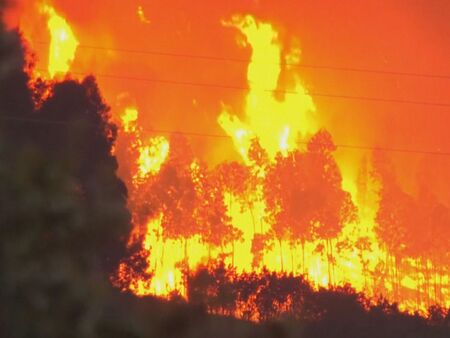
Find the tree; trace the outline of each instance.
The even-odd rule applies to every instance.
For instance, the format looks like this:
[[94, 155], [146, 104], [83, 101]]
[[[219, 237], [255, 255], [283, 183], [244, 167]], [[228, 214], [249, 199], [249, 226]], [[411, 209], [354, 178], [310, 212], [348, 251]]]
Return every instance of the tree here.
[[[89, 77], [81, 81], [67, 80], [57, 83], [44, 83], [50, 90], [50, 95], [43, 96], [36, 86], [27, 87], [31, 81], [25, 70], [32, 66], [25, 62], [24, 49], [19, 35], [16, 31], [8, 32], [0, 22], [0, 254], [0, 298], [3, 308], [0, 312], [0, 335], [7, 337], [58, 337], [65, 336], [92, 337], [98, 327], [106, 294], [110, 292], [108, 278], [125, 252], [125, 242], [130, 229], [129, 214], [126, 208], [127, 190], [116, 174], [117, 163], [111, 152], [115, 139], [115, 127], [110, 121], [109, 110], [101, 97], [94, 79]], [[2, 15], [3, 5], [1, 1], [0, 10]]]
[[2, 148], [0, 154], [0, 281], [1, 285], [0, 296], [3, 308], [0, 312], [0, 334], [6, 337], [91, 337], [99, 325], [102, 305], [109, 290], [107, 275], [98, 267], [101, 262], [94, 249], [101, 246], [101, 239], [95, 236], [91, 240], [88, 236], [95, 233], [96, 229], [92, 229], [89, 218], [91, 213], [86, 208], [75, 182], [60, 164], [48, 160], [44, 154], [16, 148], [17, 155], [12, 159]]
[[376, 216], [377, 225], [375, 229], [376, 235], [384, 245], [386, 253], [386, 266], [387, 272], [391, 277], [391, 281], [393, 286], [394, 296], [398, 298], [400, 273], [399, 268], [402, 260], [405, 256], [407, 252], [411, 233], [408, 228], [414, 223], [414, 210], [416, 210], [416, 204], [413, 198], [402, 190], [395, 178], [395, 173], [390, 162], [383, 153], [374, 153], [373, 164], [374, 171], [372, 175], [380, 182], [379, 199], [379, 207]]
[[289, 153], [285, 156], [277, 155], [275, 162], [268, 168], [264, 187], [268, 214], [273, 223], [273, 229], [280, 246], [280, 252], [282, 247], [281, 243], [283, 239], [291, 241], [291, 252], [298, 241], [302, 246], [302, 264], [305, 273], [305, 254], [304, 249], [305, 243], [315, 235], [325, 240], [327, 249], [329, 269], [329, 279], [331, 284], [331, 268], [334, 260], [332, 239], [338, 235], [345, 223], [353, 221], [356, 217], [356, 209], [348, 192], [342, 190], [342, 178], [338, 167], [331, 153], [335, 148], [329, 133], [322, 130], [312, 137], [308, 144], [307, 153], [296, 150]]
[[208, 244], [211, 251], [211, 246], [220, 247], [222, 252], [227, 244], [232, 243], [241, 237], [241, 232], [232, 226], [231, 219], [227, 214], [227, 209], [224, 202], [224, 194], [221, 186], [215, 175], [208, 172], [205, 164], [195, 163], [190, 167], [192, 168], [198, 202], [194, 211], [193, 216], [198, 228], [204, 242]]
[[314, 234], [325, 241], [327, 254], [329, 275], [329, 283], [332, 283], [332, 275], [330, 270], [330, 266], [334, 268], [335, 261], [334, 256], [333, 239], [337, 237], [345, 224], [355, 221], [357, 217], [357, 211], [350, 194], [342, 189], [342, 176], [335, 160], [332, 154], [336, 149], [331, 136], [327, 131], [321, 130], [311, 138], [307, 146], [308, 151], [306, 155], [308, 159], [306, 166], [309, 170], [315, 186], [316, 200], [318, 203], [312, 221], [314, 228]]

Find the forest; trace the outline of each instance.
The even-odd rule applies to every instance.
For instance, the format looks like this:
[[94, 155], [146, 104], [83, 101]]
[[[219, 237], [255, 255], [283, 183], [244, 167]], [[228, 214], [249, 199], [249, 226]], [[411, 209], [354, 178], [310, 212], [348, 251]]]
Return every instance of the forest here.
[[[383, 297], [369, 298], [349, 285], [335, 285], [334, 279], [338, 269], [335, 254], [343, 243], [334, 240], [347, 222], [357, 221], [357, 210], [348, 193], [342, 189], [340, 173], [331, 154], [335, 147], [329, 133], [323, 130], [318, 132], [307, 145], [306, 150], [279, 157], [269, 165], [264, 150], [255, 139], [249, 152], [252, 168], [232, 161], [210, 170], [203, 163], [194, 161], [186, 139], [177, 134], [171, 135], [169, 156], [157, 174], [140, 177], [120, 175], [118, 158], [123, 150], [115, 147], [121, 127], [116, 124], [93, 75], [78, 81], [70, 78], [60, 81], [29, 80], [33, 61], [26, 57], [26, 47], [19, 32], [0, 24], [0, 243], [0, 336], [9, 338], [42, 337], [266, 337], [447, 337], [450, 333], [450, 310], [439, 304], [442, 277], [448, 268], [448, 237], [441, 234], [449, 229], [435, 228], [432, 224], [448, 224], [449, 211], [424, 190], [421, 201], [412, 200], [397, 185], [382, 154], [375, 156], [373, 176], [383, 183], [379, 210], [376, 217], [380, 225], [377, 234], [392, 255], [386, 259], [394, 292], [398, 292], [402, 270], [401, 257], [412, 257], [423, 265], [418, 273], [428, 272], [422, 288], [432, 290], [418, 295], [432, 295], [426, 314], [402, 312], [397, 303]], [[160, 214], [164, 238], [182, 242], [184, 259], [179, 265], [185, 289], [174, 290], [165, 298], [150, 296], [137, 297], [132, 287], [135, 280], [151, 280], [155, 273], [145, 249], [147, 221]], [[239, 255], [232, 250], [234, 243], [242, 242], [244, 233], [232, 226], [224, 196], [227, 191], [241, 198], [238, 204], [252, 211], [256, 202], [252, 198], [256, 186], [263, 186], [268, 211], [264, 223], [252, 222], [252, 261], [254, 272], [237, 271]], [[316, 287], [305, 273], [305, 244], [315, 238], [323, 245], [315, 248], [324, 254], [327, 264], [327, 287]], [[190, 266], [190, 243], [200, 232], [203, 245], [210, 250], [207, 261]], [[268, 245], [282, 252], [278, 269], [266, 270], [263, 252]], [[413, 226], [414, 222], [424, 225], [425, 233], [415, 237], [402, 226]], [[269, 240], [259, 228], [270, 223], [274, 225]], [[303, 257], [296, 265], [288, 258], [295, 249]], [[132, 189], [129, 182], [141, 179]], [[1, 15], [6, 5], [0, 0]], [[264, 171], [264, 176], [248, 170]], [[431, 247], [429, 238], [437, 239]]]

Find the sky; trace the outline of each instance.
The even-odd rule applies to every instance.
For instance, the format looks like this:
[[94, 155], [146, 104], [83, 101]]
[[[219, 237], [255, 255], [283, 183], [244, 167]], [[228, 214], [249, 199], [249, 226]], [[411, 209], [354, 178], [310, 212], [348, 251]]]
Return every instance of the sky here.
[[[296, 71], [307, 89], [312, 93], [444, 104], [438, 105], [346, 99], [335, 97], [313, 96], [320, 125], [329, 130], [337, 144], [417, 150], [428, 152], [450, 152], [450, 57], [450, 0], [337, 1], [277, 1], [273, 0], [207, 1], [140, 0], [120, 1], [53, 0], [50, 4], [69, 22], [80, 43], [72, 68], [76, 72], [96, 74], [102, 91], [116, 116], [128, 104], [136, 105], [140, 112], [140, 122], [146, 132], [152, 130], [177, 130], [207, 134], [225, 134], [217, 122], [222, 104], [229, 105], [237, 115], [242, 115], [246, 91], [241, 89], [226, 89], [219, 86], [245, 87], [247, 63], [252, 51], [242, 45], [243, 36], [237, 30], [221, 24], [236, 14], [250, 14], [259, 20], [271, 23], [279, 33], [279, 42], [286, 48], [299, 47], [301, 51], [301, 64], [313, 67], [298, 67]], [[405, 189], [413, 193], [417, 192], [419, 182], [425, 181], [442, 200], [450, 204], [450, 156], [416, 154], [392, 152], [391, 156], [396, 165], [397, 175]], [[10, 25], [20, 25], [35, 52], [38, 68], [46, 68], [49, 35], [45, 16], [37, 14], [37, 1], [19, 1], [9, 17]], [[211, 164], [239, 158], [230, 139], [223, 138], [192, 137], [191, 141], [196, 153]], [[338, 151], [338, 162], [352, 163], [353, 177], [367, 151], [345, 148]], [[339, 70], [335, 68], [365, 69], [416, 75], [385, 74], [378, 72], [355, 72]], [[179, 85], [172, 82], [212, 84], [208, 86]], [[168, 83], [134, 80], [130, 78], [158, 79]], [[281, 72], [280, 82], [283, 87], [289, 76]], [[140, 5], [145, 19], [140, 18], [137, 11]], [[115, 80], [101, 75], [115, 75]], [[209, 56], [209, 59], [190, 56]]]

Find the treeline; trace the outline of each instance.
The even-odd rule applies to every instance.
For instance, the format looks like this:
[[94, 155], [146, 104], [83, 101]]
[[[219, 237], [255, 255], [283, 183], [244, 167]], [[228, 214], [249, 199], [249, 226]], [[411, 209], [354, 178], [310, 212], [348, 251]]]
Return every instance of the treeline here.
[[[57, 82], [32, 79], [33, 61], [24, 44], [19, 32], [7, 30], [0, 21], [0, 304], [0, 336], [5, 338], [46, 337], [95, 337], [102, 319], [108, 298], [113, 294], [109, 287], [108, 275], [116, 269], [119, 259], [125, 255], [127, 237], [131, 229], [130, 215], [126, 206], [127, 192], [125, 185], [116, 174], [117, 162], [111, 151], [116, 137], [116, 127], [110, 120], [109, 108], [103, 100], [93, 77], [88, 77], [80, 81], [69, 79]], [[3, 18], [4, 2], [0, 0], [0, 16]]]
[[[110, 119], [109, 109], [102, 99], [95, 81], [91, 76], [81, 81], [67, 79], [58, 83], [32, 82], [27, 71], [33, 66], [25, 62], [25, 53], [19, 33], [8, 31], [0, 24], [0, 300], [0, 336], [11, 338], [72, 338], [201, 337], [336, 337], [369, 336], [374, 332], [383, 337], [448, 337], [448, 312], [435, 307], [428, 318], [401, 314], [396, 307], [385, 303], [368, 310], [360, 295], [349, 289], [321, 290], [316, 293], [300, 277], [267, 275], [237, 277], [232, 271], [219, 266], [214, 270], [201, 269], [189, 277], [189, 293], [195, 304], [185, 304], [179, 297], [170, 302], [150, 298], [139, 298], [112, 288], [108, 276], [123, 254], [130, 227], [130, 218], [126, 207], [127, 197], [126, 189], [116, 174], [117, 163], [112, 151], [116, 136], [116, 128]], [[235, 311], [241, 311], [242, 317], [267, 321], [262, 324], [222, 317]], [[173, 170], [166, 170], [167, 179], [173, 178]], [[208, 315], [207, 310], [222, 316]], [[189, 196], [182, 195], [184, 204]], [[0, 15], [4, 7], [0, 0]], [[181, 216], [173, 213], [175, 221]]]
[[375, 181], [379, 186], [378, 191], [379, 203], [375, 221], [377, 225], [375, 231], [386, 252], [386, 256], [378, 272], [393, 284], [392, 297], [398, 298], [402, 288], [401, 281], [406, 275], [415, 280], [417, 285], [414, 297], [417, 304], [429, 305], [435, 303], [444, 303], [447, 299], [450, 288], [448, 283], [450, 260], [450, 208], [435, 195], [429, 185], [430, 177], [422, 172], [416, 179], [417, 193], [414, 195], [405, 191], [396, 175], [392, 161], [385, 153], [375, 151], [373, 155], [372, 168], [369, 179]]
[[[417, 198], [403, 191], [395, 175], [395, 170], [386, 154], [377, 151], [361, 166], [358, 195], [352, 197], [342, 186], [343, 178], [334, 156], [336, 148], [331, 136], [326, 130], [320, 130], [302, 147], [270, 160], [257, 139], [253, 139], [248, 155], [248, 163], [224, 162], [211, 169], [195, 157], [186, 137], [175, 133], [169, 138], [170, 148], [168, 157], [156, 174], [149, 174], [138, 182], [126, 182], [130, 189], [130, 205], [137, 230], [127, 276], [122, 282], [124, 288], [137, 278], [149, 278], [142, 273], [154, 269], [156, 265], [145, 268], [145, 256], [155, 254], [141, 248], [146, 235], [148, 220], [161, 218], [159, 240], [163, 242], [169, 240], [183, 242], [184, 263], [189, 261], [190, 241], [200, 236], [202, 244], [208, 247], [209, 259], [224, 258], [235, 268], [235, 246], [244, 241], [243, 226], [250, 232], [251, 241], [245, 254], [252, 258], [251, 265], [239, 268], [260, 270], [266, 265], [265, 256], [268, 252], [280, 256], [278, 270], [307, 274], [311, 256], [324, 258], [328, 284], [340, 284], [342, 275], [335, 273], [337, 261], [353, 256], [352, 266], [361, 266], [360, 272], [367, 293], [381, 293], [393, 300], [407, 300], [418, 308], [438, 303], [444, 304], [449, 291], [448, 279], [450, 262], [450, 209], [436, 197], [422, 179]], [[125, 156], [132, 172], [139, 150], [125, 142], [119, 146], [124, 150], [133, 149], [134, 155], [127, 151]], [[251, 216], [246, 224], [234, 224], [229, 215], [237, 208]], [[359, 208], [372, 208], [373, 214], [368, 218], [358, 218], [364, 213]], [[354, 230], [343, 235], [343, 228], [351, 223]], [[405, 276], [412, 282], [406, 288], [402, 281]], [[160, 265], [164, 265], [164, 257], [155, 260]], [[371, 237], [366, 233], [371, 227]], [[136, 135], [127, 135], [132, 140]], [[352, 253], [357, 250], [357, 259]]]
[[[228, 257], [234, 266], [235, 245], [244, 240], [243, 231], [232, 221], [230, 214], [233, 207], [250, 214], [250, 222], [241, 226], [251, 229], [251, 248], [247, 255], [253, 257], [252, 265], [245, 268], [262, 268], [264, 264], [264, 252], [276, 250], [281, 259], [279, 269], [283, 271], [307, 270], [306, 257], [315, 254], [326, 257], [329, 284], [334, 284], [336, 257], [343, 248], [347, 248], [352, 244], [340, 242], [338, 238], [346, 224], [357, 221], [357, 209], [349, 193], [343, 190], [341, 174], [333, 155], [336, 149], [331, 136], [326, 130], [322, 130], [311, 137], [305, 150], [294, 150], [286, 156], [279, 155], [272, 162], [256, 138], [253, 140], [248, 155], [250, 163], [226, 162], [211, 168], [195, 157], [186, 138], [176, 133], [170, 136], [170, 149], [168, 157], [156, 174], [149, 175], [137, 182], [132, 182], [130, 177], [126, 185], [130, 187], [129, 205], [138, 231], [134, 232], [136, 243], [143, 242], [146, 235], [146, 225], [149, 220], [161, 217], [161, 227], [160, 240], [182, 241], [184, 248], [184, 261], [189, 261], [189, 241], [198, 236], [210, 253], [215, 252], [217, 256], [207, 258]], [[321, 241], [315, 253], [306, 252], [305, 245], [313, 241]], [[129, 156], [131, 145], [124, 143], [117, 150]], [[255, 204], [259, 204], [260, 208], [257, 212]]]
[[[292, 330], [299, 333], [301, 331], [304, 337], [396, 337], [443, 337], [450, 333], [450, 309], [433, 306], [428, 309], [428, 318], [417, 313], [411, 314], [400, 311], [398, 305], [381, 298], [374, 302], [352, 288], [348, 285], [314, 290], [309, 282], [301, 276], [265, 271], [261, 273], [237, 273], [230, 267], [226, 267], [222, 264], [208, 267], [203, 267], [188, 276], [188, 297], [192, 304], [203, 306], [209, 313], [239, 317], [243, 319], [264, 322], [290, 323]], [[287, 338], [291, 334], [287, 325], [284, 332]]]

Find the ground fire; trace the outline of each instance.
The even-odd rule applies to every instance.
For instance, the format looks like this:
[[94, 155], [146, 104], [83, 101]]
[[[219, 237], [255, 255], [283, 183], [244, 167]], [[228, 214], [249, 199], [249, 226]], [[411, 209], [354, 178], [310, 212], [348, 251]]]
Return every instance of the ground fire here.
[[[436, 158], [436, 166], [446, 160], [439, 154], [414, 154], [414, 168], [423, 167], [413, 180], [414, 189], [404, 182], [401, 172], [407, 168], [404, 151], [395, 146], [358, 146], [355, 141], [337, 142], [335, 134], [343, 135], [329, 127], [318, 107], [315, 96], [301, 76], [300, 61], [307, 50], [301, 50], [295, 36], [288, 40], [280, 22], [253, 14], [225, 13], [217, 25], [234, 41], [226, 42], [248, 52], [248, 59], [225, 60], [225, 67], [239, 67], [245, 83], [235, 87], [237, 99], [228, 92], [216, 105], [213, 132], [194, 133], [191, 127], [203, 123], [198, 116], [186, 113], [181, 122], [172, 126], [161, 117], [161, 127], [149, 123], [145, 116], [148, 110], [165, 108], [138, 101], [142, 91], [152, 90], [139, 88], [140, 81], [152, 80], [138, 75], [129, 75], [134, 81], [125, 89], [120, 76], [107, 72], [123, 70], [117, 63], [119, 48], [102, 47], [109, 37], [85, 43], [77, 33], [83, 24], [69, 21], [51, 3], [41, 2], [24, 10], [21, 28], [32, 53], [36, 53], [37, 62], [32, 77], [51, 81], [56, 77], [82, 78], [87, 72], [99, 77], [100, 88], [105, 83], [105, 92], [120, 130], [114, 152], [119, 161], [119, 170], [129, 192], [128, 205], [132, 214], [133, 228], [128, 241], [130, 252], [144, 267], [138, 270], [132, 259], [124, 259], [111, 280], [122, 289], [132, 291], [136, 296], [155, 295], [168, 298], [177, 295], [189, 300], [189, 278], [198, 271], [223, 267], [231, 276], [228, 280], [238, 280], [251, 273], [259, 275], [301, 276], [315, 288], [331, 288], [349, 285], [374, 300], [381, 295], [408, 311], [425, 311], [432, 303], [450, 307], [450, 209], [448, 203], [427, 180], [432, 180], [426, 162]], [[135, 3], [133, 14], [137, 35], [140, 25], [153, 26], [152, 14], [142, 4]], [[198, 106], [197, 89], [186, 88], [186, 94], [191, 100], [190, 113]], [[133, 54], [144, 73], [147, 66], [140, 58], [146, 56], [142, 50]], [[242, 304], [233, 314], [242, 317], [245, 310]], [[102, 61], [91, 58], [92, 51], [101, 53]], [[174, 106], [169, 95], [165, 99], [170, 110]], [[290, 301], [287, 297], [278, 307], [288, 307]], [[153, 60], [165, 55], [154, 53], [147, 56]], [[210, 161], [209, 154], [215, 151], [220, 154]], [[93, 68], [79, 68], [84, 61]], [[129, 72], [141, 71], [132, 67]], [[194, 81], [193, 86], [203, 85]]]

